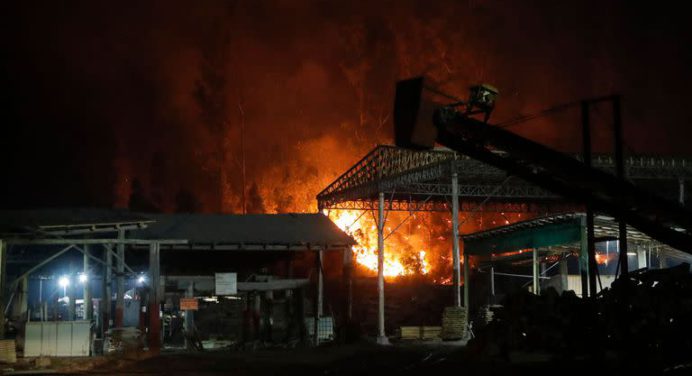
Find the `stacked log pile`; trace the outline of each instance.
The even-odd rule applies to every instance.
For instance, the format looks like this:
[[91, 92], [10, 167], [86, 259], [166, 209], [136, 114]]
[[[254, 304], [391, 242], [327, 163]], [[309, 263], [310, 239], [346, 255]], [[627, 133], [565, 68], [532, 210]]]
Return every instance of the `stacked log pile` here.
[[492, 322], [475, 334], [476, 338], [469, 342], [469, 350], [474, 354], [508, 359], [511, 352], [530, 352], [550, 354], [554, 359], [615, 359], [633, 364], [641, 363], [649, 366], [672, 367], [692, 361], [692, 276], [688, 263], [673, 268], [657, 270], [644, 270], [631, 273], [628, 279], [620, 278], [593, 299], [581, 299], [569, 291], [560, 295], [553, 289], [548, 289], [539, 296], [524, 292], [508, 295], [502, 303], [503, 307], [495, 310]]

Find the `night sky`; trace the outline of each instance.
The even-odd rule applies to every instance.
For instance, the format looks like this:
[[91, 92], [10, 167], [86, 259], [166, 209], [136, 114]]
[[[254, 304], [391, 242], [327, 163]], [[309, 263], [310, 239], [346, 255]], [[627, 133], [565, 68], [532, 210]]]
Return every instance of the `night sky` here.
[[[435, 79], [444, 90], [462, 97], [471, 84], [487, 81], [502, 91], [493, 120], [499, 122], [562, 103], [612, 93], [623, 94], [625, 141], [629, 153], [690, 155], [692, 108], [689, 102], [692, 79], [692, 27], [682, 2], [576, 1], [510, 1], [488, 0], [444, 1], [159, 1], [134, 2], [58, 1], [17, 1], [0, 4], [3, 45], [0, 78], [3, 129], [0, 209], [51, 206], [102, 206], [167, 211], [239, 212], [241, 197], [241, 129], [244, 125], [248, 205], [250, 212], [282, 212], [315, 210], [314, 195], [378, 143], [392, 143], [391, 115], [393, 89], [396, 80], [424, 73]], [[511, 128], [518, 132], [567, 152], [580, 149], [577, 112], [569, 112]], [[602, 107], [594, 115], [598, 151], [606, 151], [609, 144], [608, 107]]]

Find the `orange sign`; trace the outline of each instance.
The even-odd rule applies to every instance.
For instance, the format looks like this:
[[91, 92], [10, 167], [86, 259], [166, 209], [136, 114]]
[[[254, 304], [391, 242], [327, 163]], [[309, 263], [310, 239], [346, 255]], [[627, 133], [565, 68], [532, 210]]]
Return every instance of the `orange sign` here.
[[183, 310], [190, 310], [194, 311], [198, 310], [198, 299], [193, 297], [191, 298], [180, 298], [180, 309]]

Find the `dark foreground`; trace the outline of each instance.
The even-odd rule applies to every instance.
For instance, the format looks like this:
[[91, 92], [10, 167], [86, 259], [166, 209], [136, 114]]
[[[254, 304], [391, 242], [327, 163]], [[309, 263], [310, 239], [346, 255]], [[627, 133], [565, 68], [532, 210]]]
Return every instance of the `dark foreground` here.
[[220, 351], [196, 353], [166, 353], [151, 358], [140, 353], [122, 357], [81, 359], [54, 361], [50, 371], [44, 374], [107, 375], [113, 374], [126, 375], [333, 375], [418, 375], [462, 373], [476, 375], [544, 374], [555, 371], [561, 375], [594, 374], [651, 374], [684, 375], [692, 373], [692, 365], [656, 370], [634, 369], [615, 360], [605, 361], [595, 361], [587, 359], [578, 359], [555, 361], [539, 354], [513, 353], [509, 359], [486, 361], [473, 357], [463, 348], [446, 345], [422, 345], [404, 344], [382, 347], [367, 343], [355, 345], [333, 346], [312, 349], [286, 349], [251, 351]]

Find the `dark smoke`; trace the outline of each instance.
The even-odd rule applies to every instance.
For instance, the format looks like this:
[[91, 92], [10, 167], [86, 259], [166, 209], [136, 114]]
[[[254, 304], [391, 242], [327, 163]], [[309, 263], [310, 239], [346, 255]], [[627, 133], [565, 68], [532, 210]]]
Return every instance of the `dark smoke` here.
[[[443, 1], [207, 1], [198, 3], [162, 0], [122, 4], [86, 1], [62, 2], [18, 2], [2, 5], [3, 23], [2, 101], [4, 110], [2, 207], [65, 205], [135, 206], [164, 211], [241, 211], [242, 186], [241, 123], [244, 127], [247, 207], [253, 211], [284, 212], [314, 209], [314, 195], [378, 142], [390, 142], [392, 91], [395, 80], [426, 72], [453, 94], [464, 96], [468, 86], [479, 81], [490, 82], [502, 90], [494, 120], [501, 121], [560, 103], [615, 92], [624, 94], [626, 139], [629, 151], [653, 153], [688, 153], [691, 114], [686, 91], [692, 81], [691, 32], [681, 5], [657, 6], [620, 1], [559, 1], [502, 2], [493, 0]], [[516, 131], [565, 150], [579, 150], [576, 113], [567, 113], [515, 127]], [[599, 150], [609, 147], [608, 108], [601, 108], [595, 118]]]

